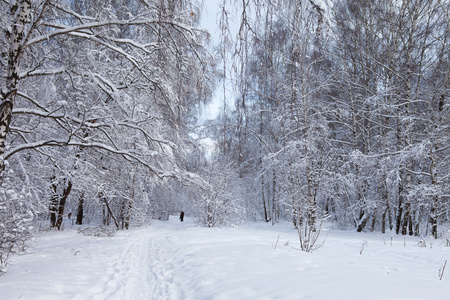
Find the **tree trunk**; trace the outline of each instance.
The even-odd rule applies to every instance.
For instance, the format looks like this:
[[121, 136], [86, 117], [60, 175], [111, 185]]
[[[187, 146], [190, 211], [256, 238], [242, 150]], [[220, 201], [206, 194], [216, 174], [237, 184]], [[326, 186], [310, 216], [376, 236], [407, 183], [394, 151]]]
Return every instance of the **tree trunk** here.
[[370, 229], [372, 232], [375, 231], [375, 228], [377, 216], [377, 208], [375, 208], [372, 214], [372, 218], [371, 229]]
[[[431, 205], [429, 218], [429, 222], [431, 226], [431, 234], [436, 240], [438, 235], [437, 222], [438, 217], [437, 214], [437, 210], [439, 203], [439, 199], [438, 195], [434, 194], [432, 197], [431, 201]], [[435, 149], [431, 148], [430, 158], [431, 162], [430, 167], [431, 183], [433, 187], [437, 189], [438, 185], [437, 176], [438, 175], [437, 170], [437, 157], [435, 153]], [[442, 108], [441, 107], [441, 103], [439, 103], [439, 110], [444, 109]]]
[[390, 230], [392, 230], [394, 228], [393, 225], [393, 212], [391, 211], [389, 201], [388, 204], [387, 211], [388, 215], [389, 225]]
[[[396, 234], [399, 234], [400, 232], [402, 218], [403, 212], [403, 189], [401, 182], [400, 181], [398, 188], [399, 188], [398, 195], [398, 208], [396, 218]], [[400, 174], [400, 178], [402, 177]]]
[[381, 230], [383, 234], [384, 233], [386, 232], [386, 216], [388, 212], [389, 214], [389, 207], [388, 192], [385, 185], [386, 185], [386, 177], [387, 176], [383, 175], [382, 180], [380, 184], [380, 188], [382, 200], [381, 199], [382, 204], [384, 204], [386, 205], [386, 209], [384, 211], [382, 215], [382, 226]]
[[31, 9], [31, 0], [22, 0], [16, 2], [16, 5], [10, 5], [11, 9], [10, 13], [13, 19], [13, 24], [7, 27], [6, 37], [9, 37], [9, 50], [7, 54], [4, 49], [1, 54], [7, 56], [6, 77], [5, 79], [6, 87], [0, 87], [0, 184], [2, 183], [5, 169], [4, 155], [6, 148], [6, 140], [12, 116], [12, 111], [15, 100], [20, 71], [19, 67], [24, 48], [23, 48], [26, 36], [25, 32], [25, 28], [30, 19]]
[[275, 170], [273, 170], [273, 174], [272, 193], [272, 225], [276, 225], [275, 224], [277, 220], [277, 211], [276, 192], [276, 175]]
[[84, 209], [84, 193], [83, 191], [79, 197], [78, 201], [78, 205], [76, 221], [77, 226], [78, 225], [82, 225]]
[[55, 183], [56, 177], [54, 176], [52, 177], [51, 178], [51, 196], [49, 209], [50, 215], [50, 227], [53, 228], [56, 226], [57, 213], [58, 201], [57, 188], [56, 181]]
[[413, 234], [412, 229], [412, 224], [411, 209], [411, 205], [410, 203], [406, 203], [405, 206], [404, 217], [403, 215], [402, 222], [402, 235], [407, 235], [409, 232], [409, 236]]
[[56, 225], [57, 229], [60, 230], [62, 224], [64, 211], [65, 205], [67, 198], [71, 191], [72, 185], [71, 181], [69, 179], [67, 187], [64, 188], [63, 194], [59, 202], [58, 211], [58, 215]]
[[357, 228], [357, 232], [362, 232], [367, 223], [367, 222], [369, 218], [369, 214], [366, 212], [362, 210], [360, 214], [360, 220], [359, 220]]
[[[431, 235], [436, 239], [437, 239], [437, 235], [438, 231], [437, 228], [437, 224], [436, 209], [434, 204], [433, 203], [430, 210], [430, 214], [429, 221], [431, 225]], [[433, 198], [435, 197], [437, 196], [433, 196]], [[433, 201], [434, 203], [434, 200]]]
[[15, 90], [4, 96], [2, 95], [1, 103], [0, 108], [0, 186], [3, 181], [3, 175], [5, 167], [4, 155], [6, 148], [6, 137], [9, 130], [12, 114], [12, 104], [16, 94], [16, 90]]
[[109, 204], [107, 200], [106, 201], [106, 198], [104, 202], [109, 214], [113, 220], [117, 229], [120, 229], [119, 222], [118, 224], [117, 220], [113, 214], [109, 206]]
[[261, 190], [263, 205], [264, 214], [264, 218], [265, 222], [269, 222], [267, 210], [267, 206], [266, 205], [264, 189], [265, 189], [264, 184], [264, 175], [260, 176], [262, 177]]
[[413, 226], [414, 236], [419, 236], [420, 232], [420, 225], [419, 221], [420, 219], [420, 215], [419, 211], [415, 210], [413, 212], [414, 219], [413, 217], [413, 222], [414, 220]]

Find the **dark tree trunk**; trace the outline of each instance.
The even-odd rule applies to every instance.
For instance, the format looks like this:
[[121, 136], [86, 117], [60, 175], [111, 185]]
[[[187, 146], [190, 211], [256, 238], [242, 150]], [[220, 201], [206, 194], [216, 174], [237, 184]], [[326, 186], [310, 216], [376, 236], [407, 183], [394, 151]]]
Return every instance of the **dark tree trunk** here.
[[369, 218], [369, 214], [365, 212], [362, 210], [360, 214], [360, 216], [357, 228], [357, 232], [362, 232], [366, 225]]
[[382, 214], [382, 220], [381, 229], [382, 233], [385, 233], [386, 231], [386, 223], [387, 219], [386, 217], [388, 213], [389, 215], [390, 206], [388, 196], [388, 192], [386, 186], [386, 176], [384, 175], [380, 184], [380, 188], [382, 200], [382, 203], [386, 205], [386, 208]]
[[402, 222], [402, 235], [408, 235], [406, 234], [413, 235], [412, 226], [411, 208], [409, 203], [406, 203], [405, 207], [405, 211]]
[[437, 239], [438, 233], [437, 229], [437, 225], [436, 210], [433, 204], [432, 205], [430, 213], [429, 221], [431, 225], [431, 235], [436, 239]]
[[99, 195], [100, 202], [103, 204], [102, 209], [102, 217], [103, 217], [102, 221], [103, 225], [109, 226], [110, 224], [110, 220], [111, 216], [109, 212], [109, 207], [107, 207], [107, 200], [106, 198], [102, 192], [100, 192]]
[[403, 190], [402, 185], [400, 182], [399, 189], [398, 208], [397, 214], [396, 217], [396, 234], [399, 234], [400, 232], [402, 218], [403, 212]]
[[58, 208], [58, 215], [56, 225], [57, 229], [60, 230], [63, 219], [64, 210], [66, 201], [71, 191], [72, 185], [71, 181], [69, 179], [67, 187], [64, 188], [63, 194], [60, 200]]
[[77, 211], [76, 224], [78, 225], [82, 225], [83, 218], [84, 200], [84, 192], [82, 192], [78, 200], [78, 207]]
[[55, 181], [56, 177], [54, 175], [51, 179], [51, 196], [49, 209], [50, 215], [50, 227], [53, 228], [56, 226], [57, 212], [58, 203], [57, 186]]
[[272, 225], [274, 225], [277, 221], [277, 212], [276, 193], [276, 174], [274, 169], [273, 168], [272, 189], [272, 217], [271, 215]]
[[269, 222], [268, 214], [267, 209], [267, 205], [266, 205], [264, 189], [265, 189], [264, 184], [264, 175], [260, 176], [262, 177], [261, 190], [263, 205], [264, 214], [264, 218], [265, 222]]

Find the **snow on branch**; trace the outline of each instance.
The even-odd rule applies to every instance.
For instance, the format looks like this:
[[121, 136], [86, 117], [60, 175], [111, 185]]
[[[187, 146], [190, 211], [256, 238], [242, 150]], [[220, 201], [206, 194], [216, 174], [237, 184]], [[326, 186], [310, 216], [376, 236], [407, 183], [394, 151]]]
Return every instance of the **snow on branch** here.
[[26, 114], [33, 115], [45, 118], [60, 119], [65, 119], [69, 121], [73, 122], [77, 124], [81, 124], [86, 127], [90, 128], [111, 127], [110, 125], [104, 123], [87, 121], [86, 120], [82, 120], [78, 118], [66, 115], [67, 114], [55, 114], [55, 112], [59, 110], [58, 109], [53, 111], [34, 109], [24, 108], [14, 108], [13, 110], [13, 114]]
[[173, 149], [179, 148], [177, 146], [177, 145], [169, 141], [165, 140], [158, 139], [151, 136], [147, 131], [140, 127], [129, 122], [118, 122], [117, 125], [131, 128], [141, 132], [146, 138], [153, 142], [155, 142], [159, 144], [163, 144], [167, 145]]
[[[124, 149], [120, 149], [114, 148], [106, 144], [98, 142], [91, 142], [85, 143], [83, 142], [73, 141], [69, 139], [63, 140], [45, 140], [28, 143], [17, 146], [11, 149], [5, 154], [4, 159], [6, 160], [13, 155], [21, 151], [26, 150], [49, 146], [55, 146], [59, 147], [66, 146], [78, 146], [96, 148], [104, 150], [114, 154], [121, 155], [127, 159], [131, 159], [135, 161], [144, 166], [161, 179], [165, 177], [171, 177], [174, 175], [169, 173], [165, 174], [158, 170], [156, 166], [150, 164], [145, 160], [132, 151]], [[145, 154], [152, 156], [159, 153], [152, 151]]]
[[19, 79], [23, 79], [27, 77], [38, 76], [46, 76], [60, 74], [64, 72], [65, 72], [65, 68], [57, 68], [59, 69], [49, 70], [30, 70], [19, 74]]
[[147, 19], [142, 20], [125, 21], [117, 20], [110, 20], [102, 22], [95, 22], [77, 25], [75, 26], [65, 26], [58, 24], [43, 22], [42, 25], [48, 27], [59, 28], [55, 30], [46, 34], [41, 35], [30, 40], [25, 44], [25, 47], [30, 47], [30, 46], [47, 40], [60, 35], [73, 34], [77, 33], [81, 34], [83, 33], [87, 35], [83, 37], [95, 36], [93, 35], [88, 35], [86, 30], [91, 29], [110, 26], [119, 25], [130, 26], [135, 25], [148, 25], [152, 23], [156, 23], [159, 21]]
[[136, 40], [126, 39], [119, 39], [110, 37], [106, 37], [104, 38], [112, 42], [123, 44], [127, 44], [132, 46], [143, 51], [148, 54], [149, 54], [152, 52], [148, 49], [154, 49], [158, 48], [158, 43], [151, 43], [141, 44], [135, 41]]

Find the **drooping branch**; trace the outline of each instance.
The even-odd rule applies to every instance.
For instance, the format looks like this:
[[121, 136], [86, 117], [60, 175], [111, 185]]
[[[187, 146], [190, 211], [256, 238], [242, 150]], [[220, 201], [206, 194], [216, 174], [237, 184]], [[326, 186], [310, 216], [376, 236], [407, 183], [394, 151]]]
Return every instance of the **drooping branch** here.
[[[55, 146], [59, 147], [66, 146], [80, 146], [88, 148], [96, 148], [104, 150], [114, 154], [120, 155], [131, 159], [139, 163], [147, 168], [150, 172], [154, 173], [157, 177], [161, 179], [165, 177], [170, 177], [174, 176], [157, 170], [159, 169], [155, 166], [150, 164], [131, 150], [121, 149], [114, 148], [106, 144], [98, 142], [92, 142], [86, 143], [75, 141], [70, 140], [70, 138], [67, 140], [46, 140], [20, 145], [15, 147], [11, 149], [4, 155], [4, 159], [6, 160], [13, 155], [21, 151], [26, 150], [49, 146]], [[147, 156], [153, 156], [159, 154], [156, 152], [149, 152], [144, 154]]]

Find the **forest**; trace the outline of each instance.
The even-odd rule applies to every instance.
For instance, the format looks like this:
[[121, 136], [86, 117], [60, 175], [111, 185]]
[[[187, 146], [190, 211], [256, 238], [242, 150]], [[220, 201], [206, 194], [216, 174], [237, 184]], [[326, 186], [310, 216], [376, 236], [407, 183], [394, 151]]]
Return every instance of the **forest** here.
[[[213, 43], [211, 28], [202, 28], [203, 2], [196, 0], [0, 0], [0, 266], [4, 268], [10, 255], [25, 250], [36, 230], [63, 230], [64, 219], [76, 224], [102, 224], [119, 230], [143, 224], [150, 219], [165, 219], [182, 211], [207, 227], [231, 226], [245, 221], [292, 222], [304, 239], [306, 249], [325, 221], [340, 229], [440, 237], [450, 217], [450, 164], [449, 71], [450, 1], [444, 0], [219, 0], [216, 12], [219, 42]], [[220, 113], [215, 119], [203, 120], [202, 113], [212, 101], [220, 101]], [[205, 140], [213, 141], [213, 149]]]

